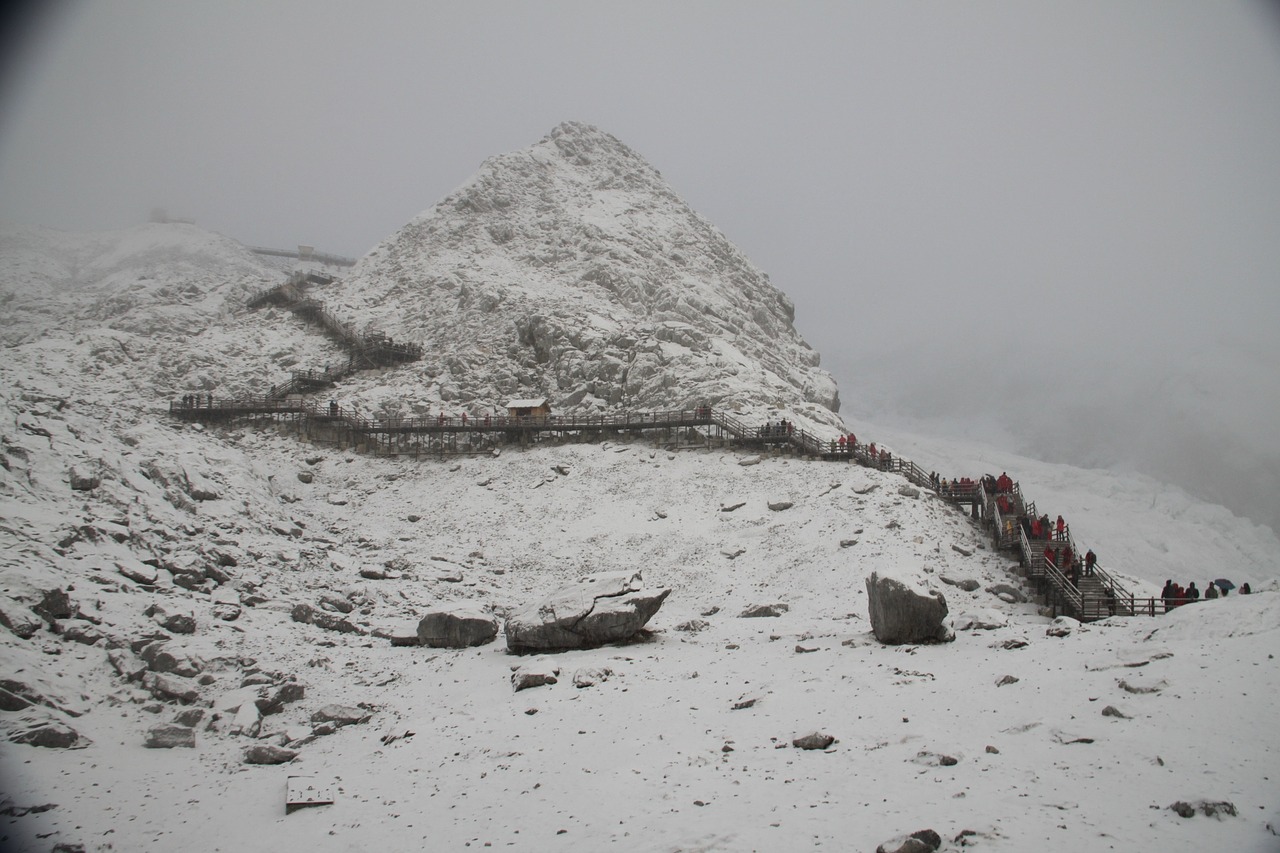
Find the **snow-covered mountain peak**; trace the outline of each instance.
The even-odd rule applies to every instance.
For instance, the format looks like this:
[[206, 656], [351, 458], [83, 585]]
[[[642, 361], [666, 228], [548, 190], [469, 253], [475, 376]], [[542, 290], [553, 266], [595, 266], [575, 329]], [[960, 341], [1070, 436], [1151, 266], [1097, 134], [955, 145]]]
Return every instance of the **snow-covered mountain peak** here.
[[706, 403], [764, 412], [777, 408], [826, 427], [839, 429], [837, 385], [794, 328], [794, 306], [744, 254], [704, 218], [692, 211], [643, 158], [612, 136], [586, 124], [564, 123], [528, 149], [489, 158], [472, 179], [382, 242], [362, 260], [339, 291], [325, 297], [359, 321], [425, 344], [429, 397], [485, 407], [510, 396], [548, 396], [558, 409], [662, 409]]

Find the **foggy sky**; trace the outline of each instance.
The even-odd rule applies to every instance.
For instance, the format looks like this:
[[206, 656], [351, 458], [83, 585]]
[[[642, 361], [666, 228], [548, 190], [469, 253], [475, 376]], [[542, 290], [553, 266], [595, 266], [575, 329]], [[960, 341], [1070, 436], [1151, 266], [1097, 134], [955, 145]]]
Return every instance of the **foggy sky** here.
[[797, 325], [839, 380], [847, 412], [991, 438], [1047, 459], [1149, 471], [1280, 528], [1280, 388], [1275, 327], [1280, 321], [1280, 30], [1270, 8], [1250, 2], [873, 3], [631, 2], [374, 2], [89, 0], [58, 6], [7, 48], [0, 90], [0, 218], [70, 230], [110, 229], [145, 221], [154, 206], [253, 245], [316, 247], [357, 257], [474, 174], [483, 158], [529, 146], [562, 120], [585, 121], [617, 136], [659, 169], [686, 202], [722, 229], [797, 302]]

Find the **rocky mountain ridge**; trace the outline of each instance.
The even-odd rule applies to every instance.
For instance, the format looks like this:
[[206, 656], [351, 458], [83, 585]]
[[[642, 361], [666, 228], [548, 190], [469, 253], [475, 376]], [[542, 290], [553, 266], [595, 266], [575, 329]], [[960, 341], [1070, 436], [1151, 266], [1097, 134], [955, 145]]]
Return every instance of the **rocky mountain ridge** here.
[[367, 253], [331, 300], [338, 310], [377, 321], [390, 334], [424, 343], [428, 351], [422, 378], [434, 396], [455, 405], [486, 405], [505, 396], [547, 396], [559, 410], [652, 410], [707, 405], [786, 410], [838, 431], [839, 394], [834, 381], [794, 328], [794, 305], [721, 232], [686, 206], [653, 167], [615, 138], [584, 124], [564, 123], [531, 148], [489, 159], [472, 179]]

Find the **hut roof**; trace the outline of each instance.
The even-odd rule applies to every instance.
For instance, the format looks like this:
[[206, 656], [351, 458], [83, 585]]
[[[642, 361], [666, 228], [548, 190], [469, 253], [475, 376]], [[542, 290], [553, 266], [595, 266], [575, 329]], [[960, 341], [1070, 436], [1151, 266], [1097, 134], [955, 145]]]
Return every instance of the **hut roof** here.
[[545, 406], [547, 402], [545, 398], [533, 398], [531, 399], [518, 399], [509, 401], [506, 405], [507, 408], [539, 408]]

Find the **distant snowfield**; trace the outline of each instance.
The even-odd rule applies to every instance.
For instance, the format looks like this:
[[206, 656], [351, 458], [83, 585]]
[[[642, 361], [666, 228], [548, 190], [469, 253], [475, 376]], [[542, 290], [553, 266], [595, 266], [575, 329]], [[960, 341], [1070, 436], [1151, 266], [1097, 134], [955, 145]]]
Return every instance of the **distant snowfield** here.
[[[0, 713], [0, 848], [38, 851], [76, 842], [89, 851], [369, 850], [498, 848], [534, 851], [868, 850], [899, 834], [932, 827], [954, 850], [1277, 850], [1280, 810], [1275, 713], [1280, 626], [1274, 533], [1150, 480], [1038, 463], [990, 449], [849, 423], [857, 433], [946, 476], [1009, 472], [1045, 513], [1065, 515], [1078, 542], [1148, 595], [1168, 577], [1204, 583], [1222, 575], [1260, 590], [1150, 618], [1113, 619], [1055, 635], [1034, 603], [1008, 604], [990, 590], [1019, 577], [965, 515], [931, 496], [899, 492], [903, 479], [853, 466], [772, 455], [745, 467], [743, 454], [614, 440], [453, 459], [384, 459], [303, 443], [269, 428], [210, 429], [168, 421], [163, 402], [186, 388], [244, 394], [338, 355], [336, 348], [282, 312], [245, 312], [244, 296], [281, 278], [229, 241], [176, 225], [115, 236], [158, 263], [112, 261], [113, 288], [97, 289], [82, 257], [47, 235], [5, 242], [6, 349], [0, 372], [0, 612], [16, 626], [50, 588], [66, 589], [81, 616], [0, 634], [0, 679], [37, 704]], [[674, 590], [641, 643], [530, 658], [507, 654], [502, 641], [466, 652], [394, 647], [375, 634], [406, 630], [433, 606], [463, 602], [500, 616], [590, 571], [640, 568], [649, 584]], [[864, 582], [872, 570], [942, 591], [959, 631], [953, 644], [882, 648], [870, 635]], [[200, 669], [192, 706], [163, 701], [115, 670], [137, 664], [130, 646], [158, 633]], [[359, 375], [339, 397], [458, 406], [411, 368]], [[263, 719], [256, 738], [231, 729], [258, 692], [254, 682], [301, 685], [306, 695]], [[145, 749], [147, 730], [190, 708], [202, 709], [193, 749]], [[292, 611], [328, 599], [348, 603], [358, 635], [293, 622]], [[335, 792], [335, 803], [285, 814], [284, 791], [290, 775], [309, 775]], [[8, 739], [44, 719], [74, 727], [84, 748], [53, 750]], [[371, 719], [312, 740], [311, 714], [332, 703], [363, 706]], [[292, 764], [252, 767], [241, 762], [246, 745], [288, 742], [301, 751]], [[559, 668], [559, 683], [515, 693], [509, 677], [517, 664]], [[146, 614], [151, 605], [193, 612], [196, 632], [171, 636]], [[1232, 802], [1236, 816], [1182, 818], [1167, 808], [1175, 802]], [[792, 739], [818, 730], [837, 738], [827, 751], [794, 749]], [[606, 680], [576, 689], [572, 675], [586, 666], [612, 670]], [[784, 602], [779, 618], [740, 618], [744, 607]], [[30, 286], [31, 269], [53, 270], [42, 287]], [[72, 490], [72, 476], [98, 478], [95, 488]], [[370, 567], [392, 572], [386, 580], [361, 577]], [[976, 579], [974, 593], [942, 581]]]

